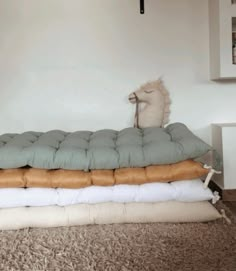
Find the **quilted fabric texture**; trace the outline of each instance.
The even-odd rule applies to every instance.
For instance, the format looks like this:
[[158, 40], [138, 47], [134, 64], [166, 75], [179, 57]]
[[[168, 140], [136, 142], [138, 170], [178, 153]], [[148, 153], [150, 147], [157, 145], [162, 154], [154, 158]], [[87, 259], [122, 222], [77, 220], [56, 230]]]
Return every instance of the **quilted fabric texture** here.
[[5, 208], [41, 206], [50, 206], [54, 205], [65, 206], [77, 204], [93, 204], [109, 202], [118, 202], [122, 203], [137, 202], [161, 202], [170, 201], [193, 202], [208, 200], [212, 200], [214, 196], [212, 192], [209, 188], [205, 189], [201, 180], [199, 179], [195, 179], [197, 180], [181, 181], [173, 183], [155, 183], [139, 185], [116, 185], [107, 187], [95, 186], [77, 189], [49, 188], [4, 188], [0, 189], [0, 209]]
[[0, 209], [0, 230], [13, 230], [31, 227], [49, 227], [70, 226], [94, 224], [132, 223], [144, 223], [167, 222], [204, 222], [222, 218], [219, 212], [207, 201], [187, 203], [183, 202], [169, 201], [171, 202], [145, 203], [114, 203], [86, 204], [71, 205], [64, 207], [55, 206], [37, 207], [6, 208]]
[[89, 172], [78, 170], [66, 170], [62, 169], [52, 170], [30, 168], [8, 169], [4, 169], [0, 170], [0, 188], [21, 187], [39, 187], [62, 188], [80, 188], [94, 185], [101, 186], [111, 186], [117, 184], [129, 184], [133, 185], [138, 184], [142, 184], [154, 182], [167, 182], [181, 180], [187, 180], [199, 178], [207, 174], [209, 170], [202, 167], [202, 164], [191, 160], [187, 160], [176, 164], [151, 166], [144, 168], [126, 168], [111, 170], [92, 170]]
[[69, 133], [63, 131], [55, 130], [44, 133], [36, 132], [26, 132], [22, 134], [5, 134], [0, 136], [0, 168], [4, 169], [11, 168], [17, 168], [26, 166], [30, 166], [35, 168], [83, 170], [87, 171], [91, 169], [111, 169], [127, 167], [143, 167], [151, 165], [166, 164], [170, 164], [189, 159], [193, 159], [202, 156], [212, 148], [193, 134], [184, 124], [178, 123], [174, 123], [165, 128], [151, 127], [141, 129], [133, 128], [127, 128], [120, 131], [110, 130], [102, 130], [94, 132], [86, 131], [80, 131]]

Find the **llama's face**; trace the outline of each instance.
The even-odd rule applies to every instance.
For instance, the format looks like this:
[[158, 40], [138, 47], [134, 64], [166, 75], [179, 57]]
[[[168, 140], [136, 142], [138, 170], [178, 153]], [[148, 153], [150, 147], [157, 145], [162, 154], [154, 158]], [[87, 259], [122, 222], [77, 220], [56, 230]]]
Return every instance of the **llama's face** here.
[[135, 93], [139, 101], [142, 102], [150, 103], [154, 98], [158, 98], [155, 96], [160, 96], [161, 99], [161, 97], [160, 93], [156, 88], [155, 90], [154, 86], [151, 86], [147, 87], [142, 87], [136, 91], [130, 94], [128, 99], [129, 99], [130, 102], [134, 104], [135, 102], [136, 104], [136, 98], [134, 94]]

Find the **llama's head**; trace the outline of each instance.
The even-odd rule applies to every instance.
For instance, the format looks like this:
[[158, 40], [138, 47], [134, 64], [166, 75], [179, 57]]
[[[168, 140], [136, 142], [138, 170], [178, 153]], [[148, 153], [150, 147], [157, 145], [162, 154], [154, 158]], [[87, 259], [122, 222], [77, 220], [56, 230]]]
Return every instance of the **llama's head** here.
[[153, 81], [147, 82], [147, 83], [143, 85], [138, 89], [134, 92], [131, 93], [128, 98], [131, 103], [136, 103], [137, 101], [146, 103], [150, 104], [155, 103], [156, 100], [163, 101], [163, 105], [165, 102], [165, 100], [167, 96], [169, 97], [168, 91], [165, 88], [161, 79], [157, 79], [159, 80]]
[[[169, 108], [170, 106], [170, 100], [169, 93], [165, 87], [161, 79], [155, 81], [151, 81], [143, 85], [137, 90], [129, 95], [129, 101], [134, 104], [136, 103], [135, 123], [135, 127], [145, 127], [154, 126], [163, 127], [168, 121], [169, 116], [170, 112]], [[146, 104], [141, 108], [139, 107], [139, 103]]]

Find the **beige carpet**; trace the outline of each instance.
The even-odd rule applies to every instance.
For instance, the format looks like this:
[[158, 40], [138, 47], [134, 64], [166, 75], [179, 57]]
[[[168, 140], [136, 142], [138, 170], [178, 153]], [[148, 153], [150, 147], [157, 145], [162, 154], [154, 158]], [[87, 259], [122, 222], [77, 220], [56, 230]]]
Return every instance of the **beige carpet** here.
[[216, 222], [204, 223], [172, 224], [137, 224], [115, 225], [83, 226], [67, 228], [43, 229], [30, 229], [15, 231], [8, 231], [0, 232], [0, 270], [7, 271], [47, 271], [68, 270], [82, 271], [86, 270], [90, 271], [99, 270], [103, 271], [107, 270], [124, 271], [130, 270], [135, 271], [143, 271], [147, 270], [160, 271], [236, 271], [236, 219], [230, 214], [227, 207], [223, 206], [233, 221], [232, 225], [228, 225], [225, 221], [221, 220]]

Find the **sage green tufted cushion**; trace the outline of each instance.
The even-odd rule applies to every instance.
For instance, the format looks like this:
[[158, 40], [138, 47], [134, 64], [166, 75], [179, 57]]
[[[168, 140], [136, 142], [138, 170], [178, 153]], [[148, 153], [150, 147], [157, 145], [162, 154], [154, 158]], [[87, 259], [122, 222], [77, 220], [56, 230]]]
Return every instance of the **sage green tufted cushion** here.
[[86, 131], [80, 131], [69, 133], [63, 131], [55, 130], [44, 133], [36, 132], [26, 132], [22, 134], [5, 134], [0, 136], [0, 168], [16, 168], [26, 166], [37, 168], [54, 169], [58, 168], [87, 170], [92, 169], [111, 169], [123, 167], [142, 167], [150, 165], [174, 163], [188, 159], [200, 157], [212, 148], [193, 134], [184, 124], [179, 123], [175, 123], [164, 128], [152, 127], [140, 129], [134, 128], [127, 128], [120, 131], [110, 130], [102, 130], [94, 132]]

